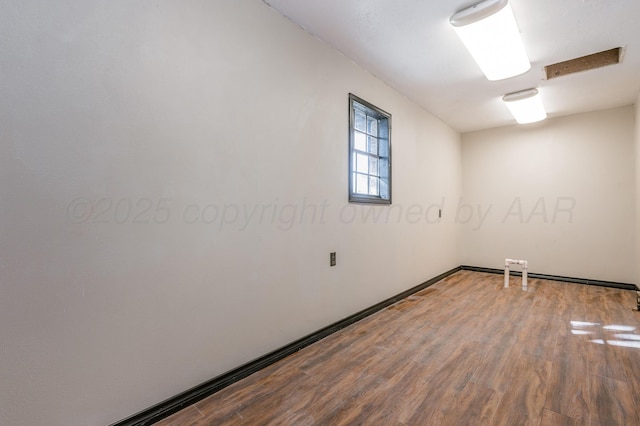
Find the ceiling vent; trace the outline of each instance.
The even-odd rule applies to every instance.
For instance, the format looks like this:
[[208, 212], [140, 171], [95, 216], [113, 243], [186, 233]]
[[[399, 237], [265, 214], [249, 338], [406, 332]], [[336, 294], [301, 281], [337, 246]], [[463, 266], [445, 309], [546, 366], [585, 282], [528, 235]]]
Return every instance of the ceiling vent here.
[[548, 65], [544, 67], [547, 80], [558, 77], [574, 73], [585, 71], [602, 67], [619, 63], [621, 59], [622, 49], [621, 47], [616, 48], [596, 53], [554, 64]]

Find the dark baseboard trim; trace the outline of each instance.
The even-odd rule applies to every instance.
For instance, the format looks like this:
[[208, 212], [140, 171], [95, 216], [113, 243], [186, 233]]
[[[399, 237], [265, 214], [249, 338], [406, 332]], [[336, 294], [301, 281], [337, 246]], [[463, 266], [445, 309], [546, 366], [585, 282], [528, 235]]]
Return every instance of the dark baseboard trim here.
[[465, 267], [458, 266], [423, 283], [343, 319], [254, 360], [157, 404], [118, 422], [110, 426], [144, 426], [153, 424], [213, 394], [238, 381], [336, 332], [373, 314], [415, 293], [426, 288], [464, 268]]
[[[254, 373], [324, 338], [381, 310], [459, 271], [464, 270], [497, 274], [504, 274], [504, 270], [500, 269], [461, 265], [435, 277], [423, 283], [356, 313], [256, 359], [144, 410], [110, 426], [144, 426], [151, 425], [205, 398]], [[528, 277], [533, 278], [629, 290], [635, 290], [637, 286], [633, 284], [532, 273], [528, 273]], [[519, 276], [523, 274], [519, 271], [510, 271], [510, 275]]]
[[[628, 290], [635, 290], [636, 288], [635, 284], [606, 281], [589, 279], [568, 277], [535, 273], [528, 272], [528, 277], [531, 278], [541, 279], [580, 284], [605, 287]], [[463, 265], [459, 268], [465, 270], [497, 274], [504, 274], [504, 269], [489, 268]], [[510, 271], [510, 275], [519, 276], [523, 274], [519, 271]]]

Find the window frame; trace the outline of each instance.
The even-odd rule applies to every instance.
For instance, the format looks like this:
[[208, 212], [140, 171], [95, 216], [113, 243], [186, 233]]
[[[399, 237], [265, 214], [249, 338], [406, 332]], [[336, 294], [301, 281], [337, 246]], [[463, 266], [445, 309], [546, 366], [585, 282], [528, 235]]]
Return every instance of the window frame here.
[[[349, 203], [357, 203], [387, 205], [392, 205], [392, 152], [391, 137], [392, 131], [391, 114], [374, 105], [349, 92], [349, 129], [348, 170], [349, 170], [348, 185]], [[375, 156], [380, 160], [380, 157], [388, 160], [388, 177], [384, 178], [379, 176], [379, 179], [384, 179], [388, 187], [388, 198], [384, 198], [379, 195], [360, 194], [355, 192], [354, 185], [354, 162], [353, 158], [356, 153], [355, 144], [355, 113], [354, 102], [358, 103], [374, 113], [374, 116], [378, 121], [382, 119], [387, 120], [388, 136], [387, 134], [388, 153], [388, 157], [382, 157], [379, 154], [379, 140], [383, 138], [378, 138], [378, 152]], [[380, 161], [377, 166], [380, 167]], [[371, 156], [371, 153], [366, 154]], [[383, 173], [379, 172], [379, 175]]]

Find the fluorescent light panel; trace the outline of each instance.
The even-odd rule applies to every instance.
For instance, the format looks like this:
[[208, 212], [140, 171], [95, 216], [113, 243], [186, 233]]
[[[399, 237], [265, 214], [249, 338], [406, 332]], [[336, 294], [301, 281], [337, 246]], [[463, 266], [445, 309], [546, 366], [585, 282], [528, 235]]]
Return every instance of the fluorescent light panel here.
[[475, 5], [456, 13], [450, 19], [451, 24], [462, 41], [487, 78], [492, 81], [504, 79], [525, 73], [531, 68], [515, 19], [514, 15], [508, 0], [485, 0]]
[[507, 94], [502, 99], [518, 123], [523, 124], [531, 123], [543, 120], [547, 117], [541, 98], [537, 89], [528, 89], [523, 91]]

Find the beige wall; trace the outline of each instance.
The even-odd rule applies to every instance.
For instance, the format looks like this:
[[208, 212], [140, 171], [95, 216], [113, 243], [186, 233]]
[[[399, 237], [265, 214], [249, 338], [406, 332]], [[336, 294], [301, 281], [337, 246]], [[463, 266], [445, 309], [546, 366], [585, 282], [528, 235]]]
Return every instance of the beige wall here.
[[463, 209], [458, 221], [461, 225], [461, 256], [464, 264], [501, 268], [505, 258], [528, 259], [530, 272], [626, 282], [635, 282], [634, 239], [634, 108], [630, 106], [615, 109], [551, 119], [539, 124], [519, 127], [515, 126], [464, 134], [462, 147], [463, 193], [463, 206], [473, 206], [473, 214]]
[[[107, 425], [459, 265], [501, 267], [504, 257], [528, 258], [533, 272], [632, 282], [635, 277], [634, 230], [638, 209], [634, 214], [634, 109], [630, 107], [554, 119], [538, 125], [487, 130], [461, 136], [362, 69], [258, 1], [127, 2], [120, 0], [84, 2], [31, 0], [4, 5], [0, 20], [0, 43], [0, 195], [0, 340], [0, 425]], [[347, 202], [347, 96], [350, 91], [393, 114], [393, 207], [349, 206]], [[328, 267], [328, 252], [337, 250], [338, 266]], [[635, 151], [640, 145], [636, 107]], [[636, 166], [636, 194], [640, 187], [640, 167]]]
[[[84, 2], [37, 0], [4, 4], [0, 22], [1, 53], [0, 140], [1, 206], [0, 292], [0, 425], [90, 425], [114, 422], [459, 265], [455, 225], [452, 215], [437, 223], [432, 205], [460, 197], [460, 135], [360, 68], [259, 1], [218, 0], [132, 2], [119, 0]], [[393, 208], [347, 205], [347, 104], [350, 91], [393, 114]], [[328, 268], [329, 251], [337, 251], [338, 266]]]
[[636, 238], [635, 243], [635, 253], [634, 264], [636, 267], [636, 273], [635, 282], [640, 288], [640, 95], [639, 93], [635, 106], [635, 184], [635, 208], [636, 230], [635, 234]]

